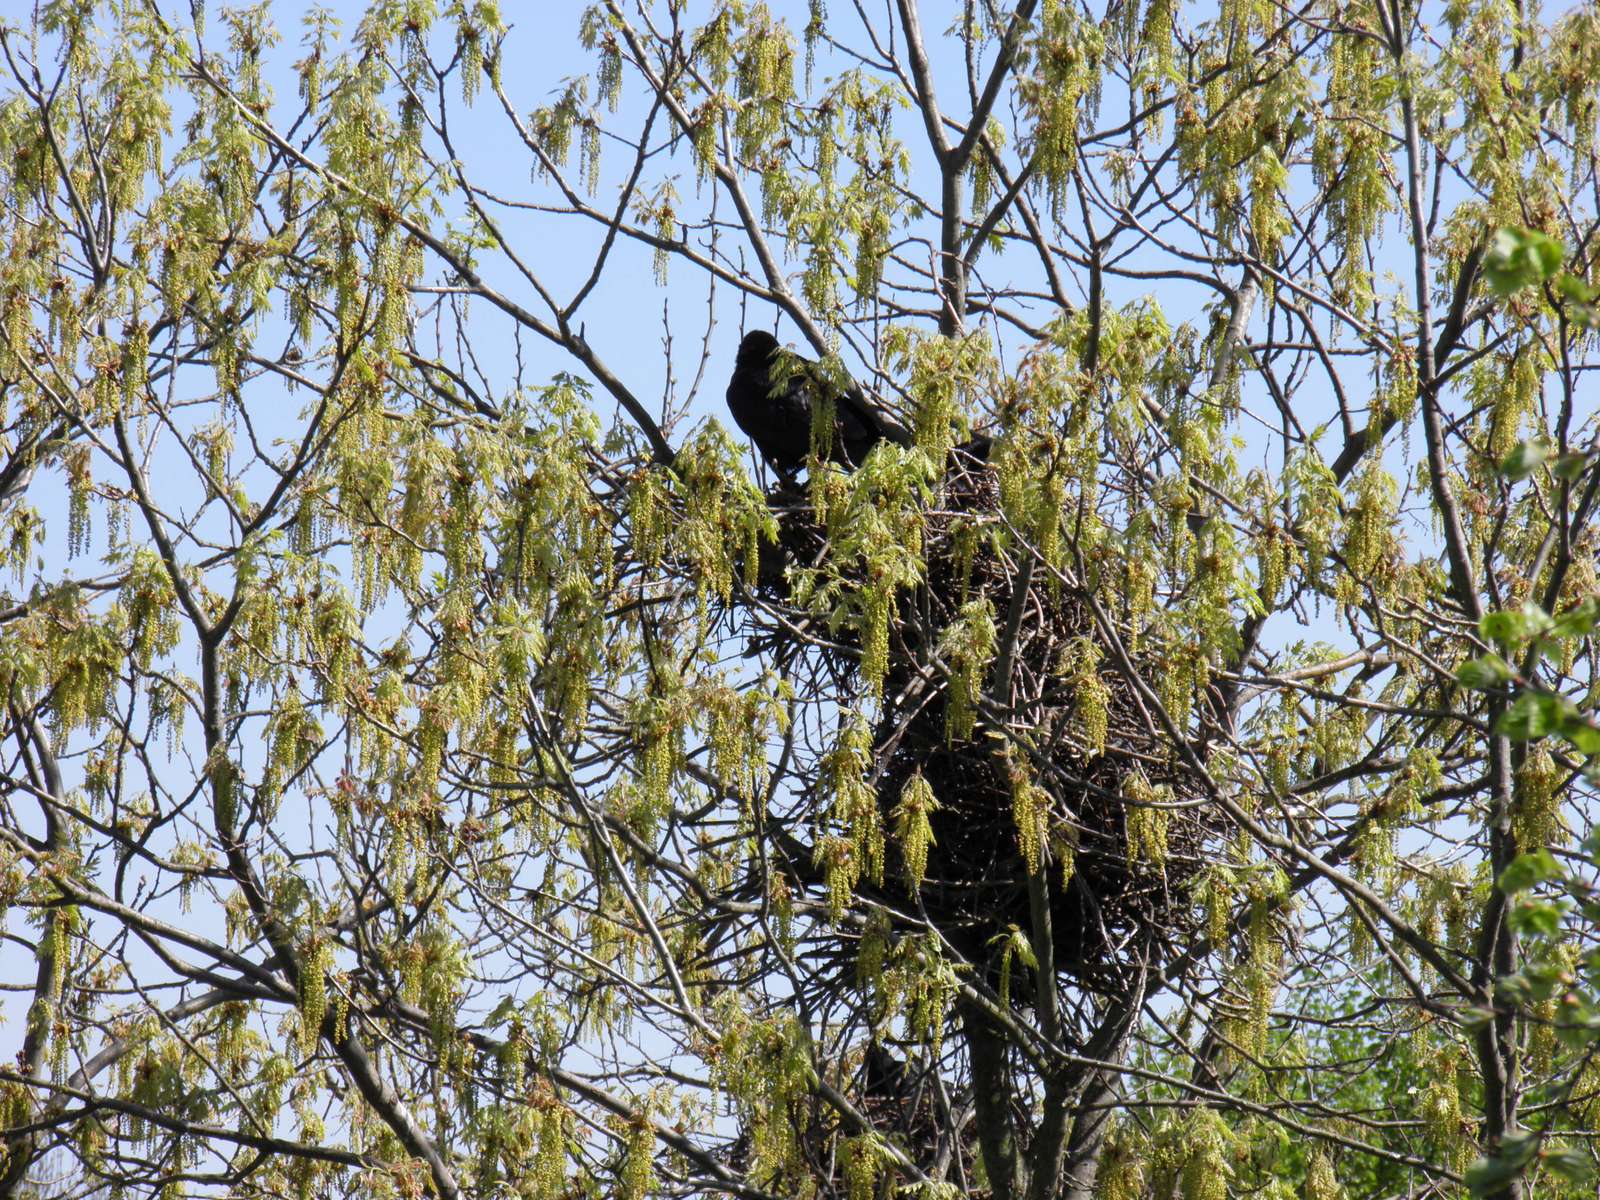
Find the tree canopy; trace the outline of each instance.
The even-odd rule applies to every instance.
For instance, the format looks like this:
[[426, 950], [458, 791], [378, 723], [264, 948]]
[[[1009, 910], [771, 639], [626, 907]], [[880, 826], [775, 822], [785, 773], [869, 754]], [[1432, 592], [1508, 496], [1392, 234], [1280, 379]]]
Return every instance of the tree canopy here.
[[[1596, 801], [1600, 407], [1595, 404], [1600, 7], [1394, 0], [884, 3], [619, 0], [510, 13], [488, 0], [381, 0], [354, 14], [142, 0], [55, 0], [0, 22], [0, 779], [0, 956], [15, 1063], [0, 1067], [0, 1196], [28, 1195], [44, 1161], [72, 1194], [147, 1197], [994, 1196], [994, 1200], [1588, 1194], [1600, 1095]], [[769, 328], [912, 434], [835, 463], [823, 403], [806, 477], [767, 484], [721, 403], [742, 334]]]

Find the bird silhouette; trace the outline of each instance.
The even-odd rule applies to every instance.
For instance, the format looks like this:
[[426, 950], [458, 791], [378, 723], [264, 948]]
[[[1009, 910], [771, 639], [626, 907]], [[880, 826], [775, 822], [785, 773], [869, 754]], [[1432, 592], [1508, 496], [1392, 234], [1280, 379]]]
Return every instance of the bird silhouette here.
[[820, 399], [832, 393], [835, 427], [828, 458], [850, 470], [860, 466], [876, 443], [884, 440], [908, 447], [912, 440], [906, 430], [873, 408], [855, 386], [842, 391], [828, 381], [818, 364], [782, 347], [771, 333], [759, 330], [748, 333], [740, 343], [726, 397], [733, 419], [780, 474], [790, 480], [802, 468], [812, 445], [813, 410]]

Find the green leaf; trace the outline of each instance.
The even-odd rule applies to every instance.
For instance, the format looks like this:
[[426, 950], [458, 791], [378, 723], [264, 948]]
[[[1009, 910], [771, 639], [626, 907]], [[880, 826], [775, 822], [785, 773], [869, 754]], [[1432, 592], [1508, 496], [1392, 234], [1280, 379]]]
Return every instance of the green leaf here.
[[1510, 1135], [1503, 1139], [1500, 1152], [1492, 1157], [1478, 1160], [1466, 1171], [1466, 1181], [1474, 1197], [1485, 1195], [1497, 1190], [1520, 1175], [1537, 1154], [1539, 1135], [1531, 1134]]
[[1519, 1007], [1528, 1005], [1535, 999], [1533, 987], [1528, 979], [1522, 973], [1513, 973], [1499, 978], [1495, 983], [1495, 997], [1504, 1004]]
[[1565, 298], [1579, 304], [1588, 304], [1600, 296], [1600, 290], [1590, 286], [1580, 278], [1569, 273], [1562, 273], [1557, 278], [1554, 285], [1559, 294]]
[[[1566, 907], [1554, 901], [1541, 901], [1522, 902], [1513, 909], [1510, 915], [1511, 925], [1520, 933], [1552, 938], [1560, 932]], [[1544, 988], [1535, 987], [1536, 999], [1548, 996], [1554, 984]], [[1543, 996], [1536, 995], [1542, 989]]]
[[1600, 623], [1600, 598], [1590, 598], [1557, 616], [1554, 620], [1549, 631], [1551, 637], [1566, 639], [1583, 637], [1594, 631]]
[[1485, 638], [1503, 645], [1519, 644], [1542, 634], [1551, 628], [1552, 620], [1537, 603], [1527, 602], [1520, 609], [1499, 611], [1486, 614], [1480, 622], [1480, 632]]
[[1541, 849], [1520, 855], [1509, 864], [1501, 874], [1497, 885], [1509, 895], [1525, 891], [1539, 883], [1564, 878], [1564, 869], [1548, 850]]
[[485, 1020], [485, 1027], [493, 1028], [502, 1024], [514, 1013], [516, 1005], [513, 997], [505, 996]]
[[1594, 1167], [1587, 1154], [1577, 1150], [1562, 1148], [1545, 1150], [1540, 1157], [1541, 1163], [1549, 1171], [1570, 1183], [1578, 1185], [1586, 1184], [1594, 1176]]
[[1480, 622], [1480, 631], [1485, 638], [1504, 644], [1509, 644], [1517, 640], [1517, 615], [1508, 611], [1496, 611], [1485, 615]]
[[1536, 994], [1540, 1000], [1547, 999], [1559, 990], [1567, 988], [1572, 982], [1572, 975], [1563, 963], [1546, 961], [1529, 964], [1524, 970], [1534, 987]]
[[1564, 248], [1560, 242], [1541, 233], [1521, 228], [1504, 228], [1495, 232], [1484, 268], [1485, 276], [1492, 290], [1502, 296], [1514, 293], [1528, 286], [1549, 280], [1559, 272], [1565, 255]]
[[1456, 673], [1457, 680], [1462, 686], [1475, 690], [1489, 690], [1509, 682], [1514, 677], [1510, 666], [1500, 655], [1488, 654], [1461, 664]]
[[1475, 1033], [1485, 1028], [1496, 1018], [1497, 1014], [1493, 1008], [1481, 1006], [1464, 1006], [1456, 1010], [1456, 1020], [1466, 1032]]
[[1581, 452], [1569, 452], [1558, 457], [1551, 469], [1553, 474], [1560, 479], [1569, 481], [1574, 480], [1581, 475], [1588, 461], [1589, 456]]
[[1559, 733], [1576, 749], [1585, 756], [1600, 755], [1600, 730], [1589, 720], [1575, 714], [1569, 714], [1563, 721]]
[[1561, 697], [1542, 692], [1527, 692], [1520, 696], [1501, 716], [1495, 726], [1495, 733], [1519, 741], [1533, 741], [1562, 730], [1570, 704]]
[[1592, 1006], [1582, 1002], [1570, 1003], [1571, 997], [1571, 993], [1564, 1000], [1560, 1017], [1555, 1029], [1558, 1040], [1566, 1047], [1573, 1050], [1587, 1051], [1592, 1047], [1596, 1034], [1596, 1019]]
[[1514, 481], [1526, 478], [1552, 456], [1553, 444], [1546, 438], [1540, 437], [1522, 441], [1500, 462], [1497, 468], [1500, 474]]

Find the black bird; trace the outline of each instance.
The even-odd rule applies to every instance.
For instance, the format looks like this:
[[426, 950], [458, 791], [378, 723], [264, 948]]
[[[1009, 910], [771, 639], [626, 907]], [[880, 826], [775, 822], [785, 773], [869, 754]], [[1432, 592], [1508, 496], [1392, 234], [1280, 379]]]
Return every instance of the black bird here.
[[907, 1073], [907, 1064], [897, 1059], [874, 1038], [870, 1043], [864, 1056], [862, 1078], [864, 1091], [875, 1098], [900, 1100], [903, 1096]]
[[[735, 368], [725, 396], [736, 423], [751, 439], [760, 453], [786, 478], [791, 478], [800, 470], [811, 447], [812, 416], [815, 403], [829, 385], [817, 364], [783, 348], [771, 333], [759, 330], [748, 333], [739, 344]], [[912, 438], [905, 430], [874, 409], [853, 385], [849, 390], [834, 395], [835, 431], [828, 458], [850, 469], [860, 466], [874, 445], [885, 440], [909, 447]]]

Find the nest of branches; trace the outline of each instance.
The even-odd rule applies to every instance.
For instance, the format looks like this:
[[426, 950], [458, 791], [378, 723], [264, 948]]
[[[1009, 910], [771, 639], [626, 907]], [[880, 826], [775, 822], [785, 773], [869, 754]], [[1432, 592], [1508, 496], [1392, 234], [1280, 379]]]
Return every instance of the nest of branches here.
[[[1198, 917], [1190, 886], [1224, 831], [1223, 820], [1129, 681], [1127, 666], [1153, 686], [1161, 679], [1156, 645], [1118, 653], [1107, 645], [1107, 619], [1084, 592], [1036, 560], [1017, 538], [987, 536], [1003, 527], [997, 478], [982, 444], [954, 450], [925, 522], [925, 583], [900, 596], [874, 749], [876, 796], [885, 827], [892, 830], [908, 787], [920, 775], [937, 803], [927, 809], [926, 864], [915, 887], [901, 840], [890, 837], [882, 898], [891, 909], [932, 925], [968, 961], [998, 975], [1013, 927], [1031, 935], [1035, 920], [1029, 880], [1047, 903], [1055, 970], [1091, 991], [1118, 992], [1139, 960], [1162, 959], [1192, 933]], [[944, 631], [985, 598], [997, 629], [995, 658], [1005, 657], [1011, 686], [1007, 704], [994, 703], [992, 665], [969, 732], [950, 718], [954, 697]], [[767, 497], [780, 524], [780, 543], [763, 559], [756, 592], [776, 610], [786, 602], [787, 569], [816, 564], [829, 548], [800, 489], [780, 485]], [[856, 646], [836, 641], [820, 649], [829, 670], [846, 677], [860, 662]], [[1103, 745], [1083, 728], [1084, 687], [1091, 687], [1104, 723]], [[778, 621], [761, 634], [780, 643], [799, 627]], [[1086, 657], [1098, 687], [1062, 666]], [[1191, 745], [1203, 757], [1203, 739]]]

